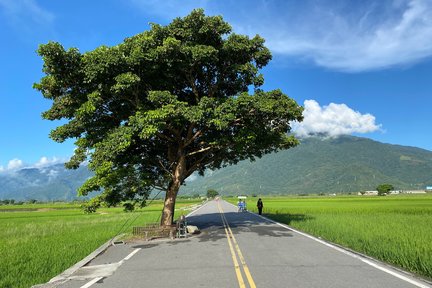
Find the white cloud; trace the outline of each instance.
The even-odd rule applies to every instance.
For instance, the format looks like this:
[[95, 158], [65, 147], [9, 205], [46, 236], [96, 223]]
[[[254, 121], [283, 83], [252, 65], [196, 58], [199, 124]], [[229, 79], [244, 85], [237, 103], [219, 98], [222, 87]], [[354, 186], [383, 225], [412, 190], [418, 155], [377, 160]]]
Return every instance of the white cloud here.
[[267, 46], [277, 55], [282, 55], [293, 61], [303, 60], [310, 61], [320, 66], [339, 71], [356, 72], [381, 69], [412, 64], [432, 56], [432, 0], [393, 0], [371, 1], [345, 1], [323, 0], [285, 1], [263, 0], [211, 1], [207, 0], [193, 1], [189, 0], [180, 2], [176, 0], [156, 1], [130, 0], [133, 5], [139, 8], [145, 13], [162, 17], [168, 21], [177, 16], [184, 16], [197, 7], [203, 7], [208, 15], [223, 15], [226, 21], [233, 25], [235, 32], [253, 36], [258, 33], [265, 38]]
[[[354, 7], [330, 5], [323, 2], [317, 7], [307, 7], [306, 13], [300, 13], [301, 17], [283, 17], [281, 12], [272, 16], [277, 20], [266, 18], [258, 30], [248, 34], [261, 33], [270, 49], [277, 54], [309, 60], [320, 66], [341, 71], [357, 72], [371, 70], [384, 69], [394, 66], [411, 64], [426, 58], [432, 56], [432, 0], [402, 0], [396, 1], [369, 2], [369, 5], [350, 2], [345, 5], [355, 5]], [[258, 28], [252, 26], [252, 30]]]
[[66, 159], [59, 158], [55, 157], [49, 158], [45, 156], [42, 156], [39, 161], [35, 163], [30, 165], [17, 158], [15, 158], [9, 161], [7, 166], [6, 167], [2, 166], [0, 166], [0, 173], [3, 172], [13, 172], [20, 169], [25, 168], [35, 168], [40, 169], [50, 177], [55, 177], [56, 175], [56, 171], [51, 169], [50, 170], [46, 170], [44, 169], [53, 165], [66, 162]]
[[40, 168], [64, 162], [63, 160], [56, 157], [52, 157], [50, 160], [48, 157], [43, 156], [40, 160], [33, 165], [34, 167], [39, 168]]
[[38, 162], [33, 165], [32, 166], [32, 167], [37, 168], [43, 173], [47, 175], [49, 180], [50, 181], [51, 181], [56, 178], [59, 172], [58, 170], [53, 169], [52, 165], [54, 165], [60, 163], [64, 163], [65, 161], [59, 158], [55, 157], [54, 157], [50, 159], [47, 157], [43, 156]]
[[16, 159], [13, 159], [9, 161], [7, 166], [7, 170], [16, 170], [22, 168], [23, 164], [23, 161], [19, 159], [15, 158]]
[[52, 22], [55, 17], [53, 14], [39, 6], [35, 0], [0, 0], [0, 7], [4, 7], [3, 8], [7, 15], [11, 17], [16, 18], [30, 17], [32, 21], [37, 22], [35, 23]]
[[293, 130], [296, 135], [300, 137], [305, 137], [317, 135], [319, 136], [336, 137], [342, 135], [349, 135], [355, 133], [367, 133], [379, 130], [381, 125], [377, 125], [375, 122], [375, 117], [370, 114], [362, 114], [359, 112], [353, 110], [344, 104], [339, 104], [331, 103], [327, 106], [322, 107], [314, 100], [307, 100], [303, 103], [305, 109], [303, 113], [304, 119], [301, 123], [293, 123]]
[[49, 179], [49, 181], [51, 181], [56, 178], [59, 172], [59, 171], [52, 169], [51, 169], [47, 172], [49, 173], [46, 173]]
[[35, 26], [44, 25], [51, 25], [55, 18], [54, 14], [43, 8], [38, 4], [36, 0], [0, 0], [0, 8], [4, 14], [8, 17], [10, 24], [16, 28], [27, 30], [34, 30]]

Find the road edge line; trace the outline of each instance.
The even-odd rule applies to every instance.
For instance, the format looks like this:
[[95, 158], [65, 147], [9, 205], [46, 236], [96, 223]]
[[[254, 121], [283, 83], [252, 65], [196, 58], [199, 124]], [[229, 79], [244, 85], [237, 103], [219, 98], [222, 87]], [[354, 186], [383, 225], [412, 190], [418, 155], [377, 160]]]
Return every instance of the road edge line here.
[[61, 283], [65, 283], [71, 275], [79, 269], [87, 264], [95, 258], [102, 253], [118, 239], [125, 234], [122, 234], [115, 237], [114, 239], [110, 239], [84, 258], [59, 274], [50, 279], [48, 282], [34, 285], [30, 288], [43, 288], [56, 287], [56, 284]]
[[[246, 212], [278, 225], [284, 228], [292, 231], [305, 237], [309, 238], [338, 251], [361, 261], [375, 268], [407, 282], [421, 288], [431, 288], [432, 283], [427, 279], [422, 278], [412, 273], [393, 266], [392, 265], [376, 259], [372, 257], [350, 249], [328, 241], [321, 239], [301, 231], [297, 230], [286, 224], [281, 223], [261, 215], [256, 214], [251, 212], [247, 210]], [[237, 206], [225, 200], [224, 201], [235, 207]], [[420, 281], [425, 283], [418, 282]]]
[[[306, 233], [295, 229], [288, 225], [273, 220], [264, 216], [260, 215], [247, 211], [251, 214], [264, 219], [282, 227], [286, 229], [318, 242], [342, 253], [357, 259], [375, 268], [407, 282], [421, 288], [431, 288], [429, 281], [426, 279], [421, 279], [414, 274], [411, 273], [390, 265], [390, 264], [383, 262], [372, 257], [339, 245], [334, 243], [329, 242]], [[423, 283], [417, 281], [419, 281], [425, 282]], [[412, 278], [408, 278], [408, 276]]]
[[98, 277], [96, 278], [95, 278], [88, 282], [84, 285], [79, 288], [87, 288], [91, 287], [91, 286], [104, 278], [105, 277]]
[[141, 248], [137, 248], [134, 250], [125, 257], [122, 261], [126, 261], [133, 257], [135, 254], [141, 250]]

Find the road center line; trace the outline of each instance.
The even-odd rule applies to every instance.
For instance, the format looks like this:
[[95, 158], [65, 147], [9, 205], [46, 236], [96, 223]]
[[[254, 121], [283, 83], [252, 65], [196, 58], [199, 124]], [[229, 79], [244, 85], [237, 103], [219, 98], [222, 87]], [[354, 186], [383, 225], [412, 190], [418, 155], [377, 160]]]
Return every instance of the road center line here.
[[[240, 267], [237, 260], [237, 255], [238, 255], [248, 282], [251, 288], [256, 288], [256, 286], [245, 261], [239, 246], [224, 214], [224, 212], [219, 202], [217, 204], [221, 217], [224, 227], [227, 239], [229, 244], [232, 257], [236, 273], [240, 288], [246, 287], [242, 276]], [[233, 245], [235, 248], [234, 250]]]
[[236, 248], [240, 261], [241, 262], [247, 279], [251, 287], [252, 288], [256, 288], [256, 286], [250, 272], [246, 263], [243, 256], [238, 244], [232, 232], [230, 227], [228, 225], [228, 229], [231, 235], [232, 235], [232, 239]]
[[230, 249], [231, 254], [234, 265], [235, 270], [239, 285], [240, 288], [244, 288], [246, 287], [242, 276], [240, 267], [236, 256], [235, 251], [233, 247], [227, 227], [224, 221], [225, 220], [222, 220], [224, 225], [225, 232]]

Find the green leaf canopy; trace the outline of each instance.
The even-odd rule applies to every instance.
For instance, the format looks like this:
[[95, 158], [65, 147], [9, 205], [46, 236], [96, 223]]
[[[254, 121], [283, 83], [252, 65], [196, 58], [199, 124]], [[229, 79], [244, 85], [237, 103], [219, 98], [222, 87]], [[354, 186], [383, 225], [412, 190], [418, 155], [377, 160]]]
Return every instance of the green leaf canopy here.
[[40, 46], [38, 52], [44, 61], [43, 70], [46, 75], [34, 87], [40, 91], [44, 97], [53, 100], [51, 108], [43, 114], [43, 118], [50, 120], [66, 119], [66, 123], [51, 131], [50, 137], [59, 143], [73, 137], [77, 147], [66, 167], [77, 168], [84, 160], [89, 160], [89, 167], [95, 172], [95, 176], [87, 180], [79, 191], [83, 196], [92, 191], [104, 189], [102, 194], [94, 201], [103, 201], [113, 205], [126, 200], [145, 201], [151, 189], [158, 188], [167, 191], [162, 223], [168, 225], [172, 216], [177, 193], [186, 178], [196, 171], [203, 175], [206, 169], [216, 169], [246, 159], [252, 160], [265, 154], [297, 145], [297, 139], [287, 134], [291, 130], [290, 121], [302, 121], [302, 108], [279, 90], [265, 92], [259, 89], [265, 79], [258, 71], [271, 60], [271, 53], [264, 45], [264, 40], [258, 35], [252, 38], [232, 33], [230, 25], [219, 16], [206, 16], [203, 10], [195, 10], [185, 18], [176, 18], [167, 26], [152, 24], [150, 30], [126, 39], [121, 44], [111, 47], [102, 46], [82, 54], [75, 47], [65, 51], [61, 44], [53, 42]]

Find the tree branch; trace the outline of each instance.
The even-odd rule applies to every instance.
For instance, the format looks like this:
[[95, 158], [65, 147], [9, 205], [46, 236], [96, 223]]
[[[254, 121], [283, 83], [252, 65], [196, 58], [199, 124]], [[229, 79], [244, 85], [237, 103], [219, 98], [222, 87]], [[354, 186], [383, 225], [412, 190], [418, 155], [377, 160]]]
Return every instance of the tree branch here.
[[176, 143], [175, 139], [173, 139], [159, 132], [157, 132], [156, 135], [157, 136], [162, 139], [164, 139], [171, 142]]
[[200, 136], [203, 134], [202, 130], [199, 130], [184, 143], [183, 147], [185, 147], [189, 145], [194, 141]]
[[208, 151], [214, 147], [208, 146], [210, 147], [203, 148], [199, 150], [191, 152], [187, 154], [186, 153], [186, 157], [194, 155], [200, 153]]
[[181, 133], [176, 129], [172, 127], [169, 125], [167, 125], [167, 130], [171, 132], [172, 132], [173, 135], [179, 140], [181, 140], [182, 136], [181, 138]]
[[216, 81], [216, 83], [212, 85], [211, 86], [209, 93], [209, 97], [212, 98], [214, 97], [214, 95], [219, 87], [219, 81]]
[[162, 169], [163, 170], [167, 173], [172, 177], [173, 176], [172, 172], [167, 169], [159, 159], [158, 162], [160, 166]]
[[195, 79], [192, 75], [191, 69], [188, 74], [187, 72], [187, 78], [191, 86], [193, 94], [194, 94], [196, 102], [197, 104], [199, 101], [199, 93], [197, 87], [195, 83]]
[[193, 130], [195, 127], [195, 123], [192, 122], [189, 126], [188, 129], [187, 135], [187, 139], [193, 138], [192, 137]]
[[[200, 165], [202, 165], [204, 160], [209, 154], [210, 153], [209, 151], [203, 155], [199, 160], [195, 161], [195, 163], [187, 170], [186, 175], [190, 176], [193, 172], [197, 170]], [[207, 164], [207, 162], [205, 162], [203, 163]]]
[[155, 185], [151, 185], [151, 187], [152, 187], [159, 190], [164, 191], [165, 191], [169, 188], [168, 187], [160, 186], [156, 184]]

